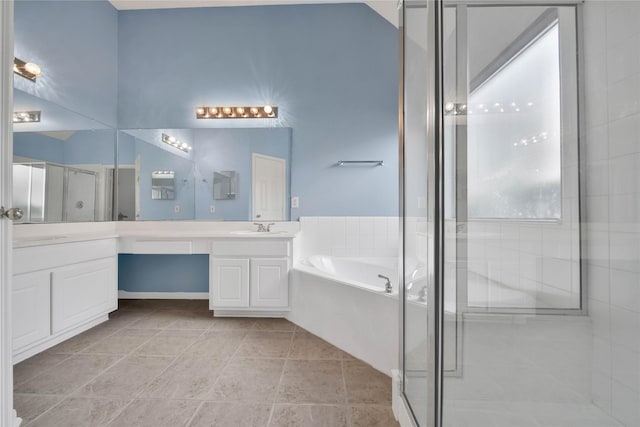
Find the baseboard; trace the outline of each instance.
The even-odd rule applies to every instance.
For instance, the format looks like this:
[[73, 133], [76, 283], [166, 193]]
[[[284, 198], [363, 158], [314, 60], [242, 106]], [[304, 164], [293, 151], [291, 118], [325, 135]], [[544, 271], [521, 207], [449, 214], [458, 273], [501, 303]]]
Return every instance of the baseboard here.
[[267, 310], [240, 310], [219, 309], [213, 308], [214, 317], [257, 317], [264, 318], [262, 317], [273, 318], [284, 318], [288, 314], [288, 310], [277, 309]]
[[395, 369], [392, 372], [392, 409], [395, 417], [401, 427], [417, 427], [401, 394], [402, 392], [401, 388], [402, 380], [401, 374], [399, 370]]
[[200, 300], [205, 300], [209, 299], [209, 292], [133, 292], [118, 290], [118, 299], [177, 299]]

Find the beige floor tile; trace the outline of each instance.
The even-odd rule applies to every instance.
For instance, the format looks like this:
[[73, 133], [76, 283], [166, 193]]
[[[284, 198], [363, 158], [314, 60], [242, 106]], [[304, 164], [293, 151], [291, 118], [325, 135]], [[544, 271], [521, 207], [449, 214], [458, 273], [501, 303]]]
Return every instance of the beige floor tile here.
[[213, 330], [244, 330], [251, 329], [256, 322], [256, 319], [250, 318], [228, 318], [218, 317], [213, 319], [210, 329]]
[[390, 404], [392, 395], [391, 386], [391, 378], [385, 375], [366, 364], [360, 361], [354, 360], [343, 361], [345, 381], [346, 385], [348, 402], [351, 403], [380, 404]]
[[179, 320], [181, 312], [169, 311], [155, 311], [146, 316], [139, 320], [134, 322], [130, 326], [131, 328], [148, 329], [163, 329], [168, 327], [178, 320]]
[[141, 395], [141, 397], [150, 398], [191, 399], [204, 399], [206, 395], [214, 385], [221, 371], [227, 363], [227, 359], [216, 359], [209, 357], [196, 357], [188, 355], [184, 355], [176, 361], [160, 376], [153, 381]]
[[43, 352], [13, 366], [14, 380], [14, 387], [54, 367], [72, 356], [71, 354], [60, 354], [45, 352]]
[[179, 311], [179, 318], [175, 322], [170, 325], [170, 329], [209, 329], [214, 322], [212, 312], [208, 311]]
[[130, 329], [126, 328], [120, 330], [109, 336], [101, 340], [96, 344], [88, 347], [82, 351], [82, 353], [103, 354], [115, 354], [126, 355], [150, 340], [153, 336], [157, 334], [159, 330], [147, 329]]
[[208, 356], [214, 358], [230, 358], [236, 351], [243, 340], [246, 333], [243, 331], [208, 331], [203, 335], [190, 347], [189, 354], [193, 356]]
[[394, 416], [391, 407], [388, 405], [359, 405], [350, 407], [351, 423], [352, 427], [400, 427]]
[[90, 346], [96, 344], [98, 341], [111, 335], [119, 330], [121, 326], [115, 325], [110, 325], [108, 321], [99, 325], [61, 343], [47, 350], [50, 353], [78, 353]]
[[77, 394], [81, 396], [94, 397], [106, 397], [130, 399], [134, 397], [157, 377], [175, 359], [171, 357], [143, 356], [131, 355], [125, 358], [96, 378], [80, 390]]
[[14, 394], [14, 409], [16, 410], [17, 414], [23, 421], [22, 425], [25, 425], [62, 400], [65, 396], [55, 395], [46, 395], [24, 394]]
[[201, 402], [190, 400], [178, 400], [156, 399], [149, 400], [143, 399], [137, 399], [132, 402], [114, 421], [109, 424], [109, 427], [178, 427], [185, 426], [198, 408]]
[[284, 365], [284, 359], [239, 359], [232, 359], [219, 376], [218, 380], [207, 397], [208, 400], [217, 401], [240, 401], [256, 403], [273, 403]]
[[251, 327], [255, 330], [283, 331], [294, 331], [296, 328], [295, 324], [283, 318], [257, 318], [255, 324]]
[[234, 426], [251, 427], [262, 427], [267, 426], [271, 409], [271, 405], [267, 405], [244, 403], [229, 403], [205, 402], [200, 408], [196, 414], [189, 427]]
[[344, 404], [346, 400], [342, 372], [341, 361], [323, 360], [308, 361], [304, 360], [287, 360], [280, 387], [277, 401], [281, 403]]
[[331, 405], [282, 405], [280, 404], [275, 406], [269, 427], [347, 427], [347, 409], [345, 406]]
[[344, 353], [336, 347], [310, 333], [297, 330], [294, 335], [291, 350], [288, 357], [292, 359], [301, 359], [305, 360], [318, 359], [342, 359]]
[[88, 355], [76, 355], [67, 359], [54, 367], [16, 387], [16, 393], [59, 394], [68, 394], [89, 381], [118, 360], [121, 356], [113, 355]]
[[239, 348], [237, 353], [239, 357], [256, 357], [279, 358], [287, 357], [291, 344], [293, 332], [263, 331], [250, 331]]
[[54, 408], [35, 420], [29, 427], [92, 427], [105, 426], [129, 403], [125, 400], [109, 399], [94, 399], [79, 397], [76, 398], [72, 397], [65, 400]]
[[135, 354], [176, 356], [189, 348], [192, 344], [196, 342], [203, 332], [198, 330], [181, 330], [163, 330], [157, 335], [151, 338], [141, 346], [135, 350]]

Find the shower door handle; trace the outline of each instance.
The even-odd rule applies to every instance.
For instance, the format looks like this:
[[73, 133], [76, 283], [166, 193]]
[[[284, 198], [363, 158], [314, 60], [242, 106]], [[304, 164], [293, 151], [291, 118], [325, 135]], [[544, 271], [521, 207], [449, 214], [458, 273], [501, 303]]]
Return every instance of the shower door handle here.
[[22, 219], [23, 215], [23, 213], [22, 209], [18, 208], [13, 208], [5, 209], [4, 207], [0, 207], [0, 217], [5, 217], [13, 221], [17, 221]]

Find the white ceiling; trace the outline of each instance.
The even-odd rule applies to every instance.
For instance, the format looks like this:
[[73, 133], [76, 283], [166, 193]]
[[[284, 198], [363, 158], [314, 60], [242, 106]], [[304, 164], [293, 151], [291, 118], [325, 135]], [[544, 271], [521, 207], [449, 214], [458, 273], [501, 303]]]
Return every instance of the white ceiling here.
[[343, 3], [365, 3], [387, 20], [397, 27], [398, 23], [397, 0], [373, 0], [369, 1], [363, 0], [261, 0], [257, 1], [247, 0], [109, 0], [114, 7], [119, 10], [150, 9], [184, 8], [203, 7], [257, 6], [264, 5], [303, 4], [314, 4], [324, 3], [328, 4]]

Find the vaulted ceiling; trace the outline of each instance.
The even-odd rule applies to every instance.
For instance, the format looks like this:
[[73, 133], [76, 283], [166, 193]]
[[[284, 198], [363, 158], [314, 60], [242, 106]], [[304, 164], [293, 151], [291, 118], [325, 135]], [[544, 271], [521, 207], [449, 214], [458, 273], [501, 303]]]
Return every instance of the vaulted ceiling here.
[[201, 7], [219, 7], [269, 5], [327, 3], [331, 4], [340, 3], [365, 3], [387, 20], [397, 27], [398, 23], [397, 0], [288, 0], [182, 0], [110, 0], [114, 7], [120, 10], [147, 9], [182, 8]]

